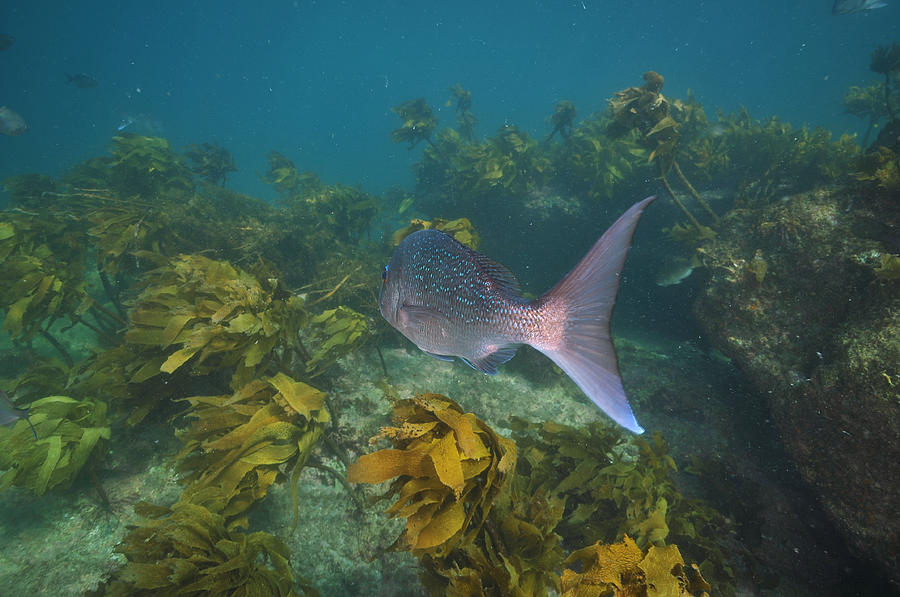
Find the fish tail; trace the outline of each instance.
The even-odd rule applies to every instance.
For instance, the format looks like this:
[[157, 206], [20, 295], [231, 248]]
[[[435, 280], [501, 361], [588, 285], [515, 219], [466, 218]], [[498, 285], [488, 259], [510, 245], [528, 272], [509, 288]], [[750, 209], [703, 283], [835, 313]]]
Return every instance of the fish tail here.
[[551, 359], [573, 380], [592, 401], [620, 425], [638, 434], [644, 431], [637, 421], [628, 402], [619, 372], [617, 357], [610, 336], [610, 320], [620, 282], [620, 274], [629, 249], [635, 229], [644, 209], [656, 197], [648, 197], [632, 206], [607, 230], [575, 268], [549, 291], [534, 302], [543, 322], [540, 340], [531, 344]]

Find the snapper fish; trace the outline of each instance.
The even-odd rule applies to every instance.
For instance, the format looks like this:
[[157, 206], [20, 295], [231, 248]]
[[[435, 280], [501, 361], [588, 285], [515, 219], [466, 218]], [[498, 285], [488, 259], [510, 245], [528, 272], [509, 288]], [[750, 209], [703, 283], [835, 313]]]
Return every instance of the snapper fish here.
[[558, 365], [596, 405], [620, 425], [639, 435], [643, 432], [630, 407], [619, 372], [617, 357], [610, 336], [609, 324], [619, 285], [621, 272], [638, 222], [644, 210], [656, 197], [650, 197], [633, 205], [607, 230], [580, 262], [549, 291], [532, 301], [522, 297], [519, 282], [506, 267], [466, 247], [447, 234], [433, 229], [421, 230], [406, 237], [398, 246], [382, 275], [383, 282], [379, 298], [380, 311], [388, 322], [427, 354], [443, 360], [461, 359], [475, 369], [487, 374], [497, 374], [497, 366], [512, 358], [520, 345], [527, 344], [540, 351]]
[[880, 0], [835, 0], [832, 10], [832, 15], [845, 15], [879, 8], [886, 7], [887, 3]]

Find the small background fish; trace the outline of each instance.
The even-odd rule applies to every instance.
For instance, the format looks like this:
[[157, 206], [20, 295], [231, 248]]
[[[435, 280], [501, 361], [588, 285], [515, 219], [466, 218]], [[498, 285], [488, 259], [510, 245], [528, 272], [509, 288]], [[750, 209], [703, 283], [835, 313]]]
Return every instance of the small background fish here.
[[70, 75], [66, 74], [67, 79], [67, 83], [72, 84], [79, 88], [90, 88], [97, 87], [99, 84], [98, 80], [91, 76], [83, 73], [79, 73], [74, 75]]
[[22, 409], [16, 408], [5, 392], [0, 389], [0, 425], [9, 427], [15, 424], [18, 420], [23, 419], [28, 423], [33, 433], [35, 440], [37, 439], [37, 435], [33, 425], [28, 417], [28, 409]]
[[831, 11], [835, 15], [844, 15], [880, 8], [886, 7], [887, 3], [880, 0], [836, 0]]
[[0, 52], [9, 49], [15, 42], [15, 37], [11, 35], [7, 34], [0, 34]]
[[0, 107], [0, 134], [12, 136], [20, 135], [28, 130], [28, 126], [24, 119], [17, 113], [6, 106]]

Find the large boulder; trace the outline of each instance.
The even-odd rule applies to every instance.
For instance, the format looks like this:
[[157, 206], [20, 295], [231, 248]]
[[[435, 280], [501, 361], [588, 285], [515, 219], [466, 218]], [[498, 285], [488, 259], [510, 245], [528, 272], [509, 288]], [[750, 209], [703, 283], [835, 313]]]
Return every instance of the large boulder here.
[[714, 346], [733, 359], [769, 400], [771, 411], [784, 441], [797, 466], [852, 549], [865, 558], [880, 564], [895, 581], [900, 583], [900, 278], [900, 263], [890, 257], [900, 252], [900, 202], [893, 196], [850, 196], [848, 191], [824, 190], [784, 198], [773, 203], [736, 208], [724, 218], [717, 238], [699, 250], [709, 279], [694, 306], [694, 315]]

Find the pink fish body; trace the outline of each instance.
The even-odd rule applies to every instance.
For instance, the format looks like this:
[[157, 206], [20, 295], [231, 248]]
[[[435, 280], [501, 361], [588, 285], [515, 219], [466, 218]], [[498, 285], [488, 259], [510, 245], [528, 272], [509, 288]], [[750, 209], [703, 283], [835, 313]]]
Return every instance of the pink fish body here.
[[607, 230], [575, 268], [546, 293], [533, 301], [522, 298], [517, 280], [507, 268], [464, 246], [447, 234], [434, 230], [417, 231], [401, 242], [385, 270], [379, 300], [381, 313], [387, 321], [426, 353], [448, 361], [457, 356], [474, 368], [488, 374], [496, 374], [498, 365], [512, 358], [520, 344], [529, 344], [553, 360], [582, 390], [590, 399], [620, 425], [636, 433], [643, 433], [631, 409], [620, 378], [616, 353], [610, 338], [609, 323], [619, 285], [619, 278], [637, 224], [644, 209], [656, 197], [650, 197], [633, 205]]

